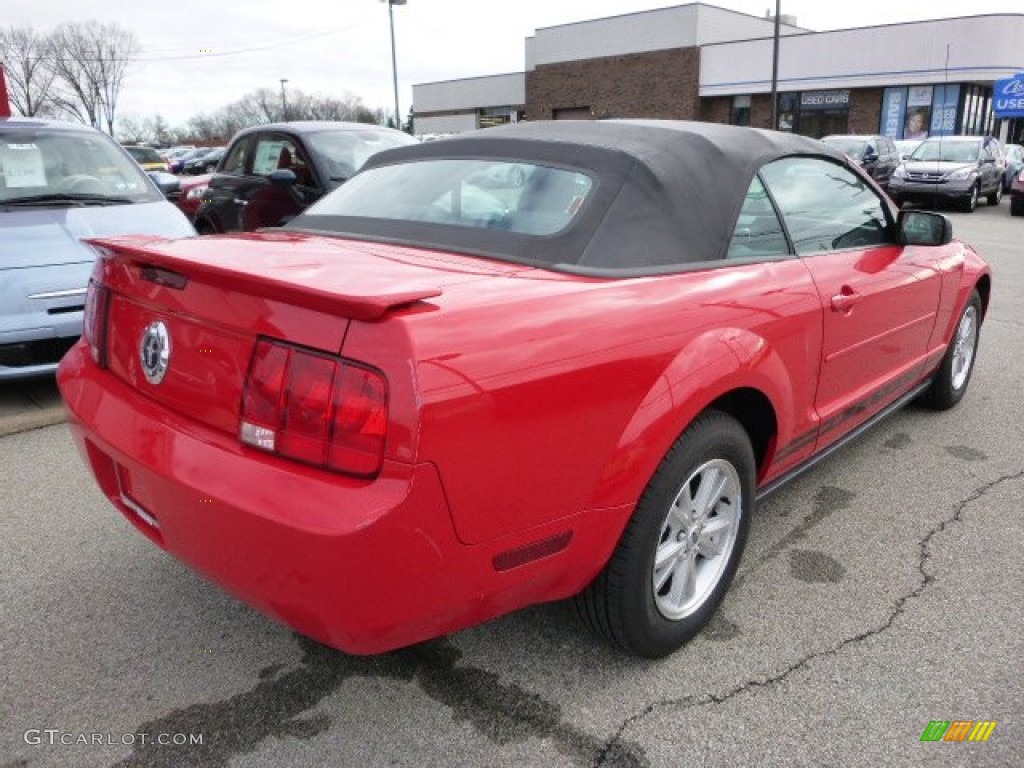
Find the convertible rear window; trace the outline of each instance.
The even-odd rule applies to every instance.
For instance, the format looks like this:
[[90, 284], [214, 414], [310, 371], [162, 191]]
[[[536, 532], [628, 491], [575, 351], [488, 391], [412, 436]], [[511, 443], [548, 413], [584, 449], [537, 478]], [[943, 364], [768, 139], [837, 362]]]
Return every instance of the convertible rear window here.
[[308, 210], [309, 216], [338, 216], [438, 224], [467, 228], [500, 230], [525, 235], [544, 236], [556, 234], [567, 228], [586, 203], [596, 185], [591, 177], [578, 171], [528, 163], [488, 159], [431, 159], [416, 162], [381, 166], [365, 171]]

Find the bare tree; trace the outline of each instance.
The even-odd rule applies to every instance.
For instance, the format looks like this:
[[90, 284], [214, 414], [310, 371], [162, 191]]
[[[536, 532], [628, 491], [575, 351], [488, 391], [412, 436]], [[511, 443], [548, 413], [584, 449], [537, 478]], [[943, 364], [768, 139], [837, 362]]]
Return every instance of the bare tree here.
[[50, 40], [28, 27], [11, 27], [0, 30], [0, 63], [3, 63], [9, 84], [10, 96], [14, 108], [24, 116], [33, 116], [45, 113], [52, 102], [49, 92], [54, 76], [53, 69], [49, 66]]
[[167, 145], [170, 141], [170, 127], [161, 114], [156, 114], [145, 120], [144, 126], [150, 140], [159, 146]]
[[60, 86], [55, 92], [55, 101], [59, 107], [87, 123], [99, 128], [105, 123], [107, 132], [112, 134], [118, 100], [127, 66], [140, 49], [134, 34], [113, 23], [105, 24], [92, 21], [79, 24], [64, 24], [57, 27], [50, 38], [53, 71]]
[[[197, 115], [190, 120], [186, 132], [189, 140], [204, 143], [226, 143], [238, 130], [251, 126], [284, 120], [284, 107], [279, 92], [274, 89], [262, 88], [252, 92], [212, 113]], [[340, 97], [307, 94], [297, 89], [288, 91], [288, 120], [349, 121], [383, 125], [384, 113], [382, 109], [372, 110], [366, 106], [360, 97], [347, 92]]]

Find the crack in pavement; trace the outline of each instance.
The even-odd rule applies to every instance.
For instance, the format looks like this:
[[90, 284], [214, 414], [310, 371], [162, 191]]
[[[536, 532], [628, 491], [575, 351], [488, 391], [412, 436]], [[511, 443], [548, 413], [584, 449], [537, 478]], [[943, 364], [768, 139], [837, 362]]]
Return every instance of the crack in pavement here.
[[758, 680], [749, 680], [721, 694], [707, 693], [651, 703], [642, 710], [623, 721], [599, 753], [594, 763], [594, 768], [618, 765], [614, 762], [608, 762], [608, 758], [614, 756], [614, 749], [628, 729], [663, 707], [676, 706], [685, 708], [723, 703], [748, 691], [775, 685], [817, 659], [838, 654], [846, 647], [879, 635], [887, 631], [904, 612], [907, 604], [921, 595], [937, 578], [928, 572], [927, 564], [931, 556], [930, 548], [932, 540], [953, 524], [961, 521], [964, 513], [969, 506], [1003, 483], [1024, 479], [1024, 470], [1016, 473], [1002, 476], [978, 487], [958, 503], [952, 516], [942, 520], [920, 540], [917, 567], [922, 579], [916, 588], [898, 598], [888, 618], [878, 626], [799, 659], [780, 672]]

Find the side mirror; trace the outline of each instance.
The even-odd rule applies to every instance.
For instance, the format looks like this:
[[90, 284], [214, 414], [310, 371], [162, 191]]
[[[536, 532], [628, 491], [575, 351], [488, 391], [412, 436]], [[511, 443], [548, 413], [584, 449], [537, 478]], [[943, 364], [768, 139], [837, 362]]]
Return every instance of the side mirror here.
[[297, 183], [297, 177], [293, 170], [287, 169], [278, 169], [271, 172], [267, 178], [272, 186], [285, 188], [293, 186]]
[[170, 200], [176, 200], [181, 195], [181, 182], [177, 177], [171, 174], [159, 171], [150, 171], [146, 173], [164, 196], [166, 198]]
[[952, 222], [946, 215], [925, 211], [900, 211], [898, 218], [898, 222], [900, 237], [900, 243], [904, 245], [915, 245], [938, 246], [947, 244], [952, 241], [953, 233]]

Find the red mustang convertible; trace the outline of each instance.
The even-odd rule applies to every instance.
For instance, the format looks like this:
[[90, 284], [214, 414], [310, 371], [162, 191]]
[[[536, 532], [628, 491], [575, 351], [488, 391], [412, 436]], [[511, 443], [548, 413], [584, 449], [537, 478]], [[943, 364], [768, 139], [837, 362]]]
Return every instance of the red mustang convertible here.
[[937, 213], [898, 210], [848, 158], [809, 138], [722, 125], [644, 121], [517, 124], [379, 153], [352, 180], [279, 230], [177, 240], [130, 238], [93, 241], [99, 257], [89, 289], [84, 337], [63, 360], [58, 375], [78, 446], [107, 497], [144, 535], [240, 598], [313, 638], [351, 653], [378, 653], [457, 630], [531, 604], [575, 596], [584, 619], [628, 653], [657, 658], [678, 649], [707, 623], [731, 585], [758, 499], [913, 397], [941, 410], [957, 404], [968, 386], [991, 289], [990, 269], [972, 249], [952, 239], [951, 222]]

